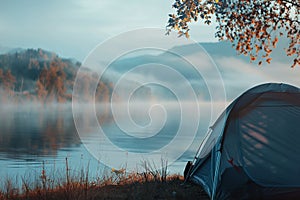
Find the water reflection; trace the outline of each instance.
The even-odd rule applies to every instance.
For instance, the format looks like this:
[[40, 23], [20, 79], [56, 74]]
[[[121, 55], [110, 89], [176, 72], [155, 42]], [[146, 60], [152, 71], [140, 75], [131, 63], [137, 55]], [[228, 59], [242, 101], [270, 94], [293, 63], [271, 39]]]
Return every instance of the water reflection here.
[[80, 140], [77, 134], [72, 117], [71, 106], [52, 106], [48, 108], [40, 106], [37, 107], [31, 106], [26, 107], [22, 106], [8, 106], [1, 109], [0, 120], [0, 151], [3, 157], [16, 159], [17, 158], [22, 158], [31, 160], [35, 158], [31, 156], [45, 156], [43, 155], [52, 156], [57, 155], [57, 151], [64, 148], [77, 147], [80, 145]]
[[[115, 145], [120, 149], [113, 154], [118, 157], [116, 167], [125, 165], [123, 151], [145, 153], [161, 147], [168, 144], [176, 134], [180, 122], [180, 111], [172, 108], [168, 119], [156, 137], [143, 138], [148, 134], [152, 134], [153, 128], [160, 125], [161, 118], [157, 116], [162, 116], [160, 112], [153, 112], [153, 117], [159, 119], [152, 127], [143, 129], [143, 132], [133, 130], [129, 135], [123, 132], [118, 126], [109, 108], [105, 105], [97, 105], [96, 107], [89, 105], [81, 105], [79, 110], [73, 110], [76, 114], [78, 124], [82, 129], [83, 135], [78, 136], [74, 121], [72, 110], [72, 106], [70, 105], [40, 105], [14, 106], [0, 105], [0, 176], [11, 176], [29, 174], [40, 174], [43, 162], [45, 162], [46, 169], [53, 172], [53, 168], [58, 169], [64, 169], [65, 165], [65, 158], [68, 157], [71, 168], [79, 170], [80, 167], [90, 166], [91, 176], [100, 174], [99, 169], [104, 170], [105, 156], [111, 154], [112, 149], [103, 141], [99, 140], [98, 129], [100, 124], [106, 133], [106, 137]], [[179, 146], [174, 146], [172, 150], [167, 154], [169, 155], [177, 151], [185, 151], [178, 162], [174, 163], [172, 172], [177, 173], [181, 172], [185, 162], [193, 157], [201, 140], [206, 132], [206, 128], [209, 120], [204, 114], [199, 126], [200, 128], [197, 138], [180, 137], [180, 139], [183, 143], [188, 140], [195, 139], [193, 145], [188, 149], [183, 149]], [[146, 112], [141, 112], [141, 108], [132, 112], [132, 117], [138, 125], [144, 126], [148, 125], [149, 117]], [[80, 140], [95, 144], [97, 149], [97, 154], [100, 154], [100, 161], [96, 160], [85, 147]], [[208, 112], [210, 107], [205, 107], [208, 111], [204, 109], [203, 112]], [[181, 127], [186, 131], [189, 127]], [[137, 164], [142, 161], [137, 158]]]

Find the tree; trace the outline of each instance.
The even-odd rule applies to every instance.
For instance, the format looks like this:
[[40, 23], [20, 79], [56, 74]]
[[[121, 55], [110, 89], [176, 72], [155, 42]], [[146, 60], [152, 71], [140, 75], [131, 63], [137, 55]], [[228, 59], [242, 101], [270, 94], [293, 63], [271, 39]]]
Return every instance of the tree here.
[[259, 57], [259, 65], [264, 61], [270, 63], [272, 58], [270, 56], [280, 37], [285, 37], [290, 41], [286, 49], [287, 56], [290, 56], [293, 61], [292, 66], [300, 65], [300, 0], [224, 0], [175, 0], [173, 6], [176, 10], [176, 14], [170, 14], [167, 29], [167, 34], [173, 29], [178, 31], [179, 36], [184, 35], [189, 38], [189, 24], [193, 21], [201, 20], [208, 25], [212, 22], [214, 16], [217, 23], [215, 37], [221, 40], [229, 40], [238, 53], [250, 56], [251, 61], [255, 61]]
[[60, 62], [62, 61], [58, 59], [53, 61], [50, 64], [49, 69], [45, 66], [41, 72], [37, 81], [36, 86], [38, 97], [41, 101], [46, 101], [44, 100], [53, 101], [55, 97], [58, 102], [62, 102], [66, 101], [65, 97], [66, 93], [66, 89], [65, 84], [66, 75], [63, 69], [65, 67], [64, 63]]
[[110, 93], [109, 89], [105, 83], [101, 81], [100, 80], [97, 86], [96, 93], [96, 97], [95, 97], [97, 101], [104, 102], [109, 102], [110, 97]]
[[3, 71], [0, 67], [0, 87], [3, 82]]
[[3, 82], [4, 88], [11, 96], [13, 93], [14, 89], [14, 85], [16, 81], [15, 77], [12, 74], [10, 70], [8, 70], [4, 72], [3, 75]]
[[45, 102], [45, 99], [48, 93], [44, 85], [40, 79], [38, 79], [36, 85], [37, 94], [38, 98], [41, 102]]
[[64, 64], [59, 60], [55, 61], [53, 61], [50, 63], [50, 67], [46, 76], [46, 87], [49, 93], [48, 92], [48, 97], [52, 98], [51, 96], [53, 95], [57, 98], [58, 102], [63, 102], [65, 101], [64, 97], [66, 90], [64, 83], [66, 76], [63, 70], [64, 66]]
[[[0, 95], [2, 98], [1, 100], [5, 102], [8, 100], [12, 100], [9, 98], [13, 97], [14, 93], [14, 90], [16, 79], [12, 74], [10, 70], [2, 71], [4, 70], [0, 69]], [[3, 92], [2, 90], [3, 88]]]

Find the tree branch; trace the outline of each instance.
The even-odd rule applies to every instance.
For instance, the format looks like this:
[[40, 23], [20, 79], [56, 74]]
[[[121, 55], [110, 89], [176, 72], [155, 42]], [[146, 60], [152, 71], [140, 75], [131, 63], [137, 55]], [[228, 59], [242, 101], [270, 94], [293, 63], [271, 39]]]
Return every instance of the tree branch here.
[[282, 0], [282, 1], [290, 4], [296, 7], [300, 8], [300, 3], [294, 2], [295, 1], [286, 0]]

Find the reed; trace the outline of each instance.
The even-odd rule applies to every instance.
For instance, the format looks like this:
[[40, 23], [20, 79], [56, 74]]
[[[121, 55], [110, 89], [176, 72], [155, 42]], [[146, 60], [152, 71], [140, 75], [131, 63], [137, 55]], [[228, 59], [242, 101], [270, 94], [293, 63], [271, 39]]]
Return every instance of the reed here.
[[28, 177], [21, 177], [21, 188], [17, 187], [17, 177], [14, 184], [13, 179], [8, 178], [3, 182], [4, 186], [2, 190], [0, 190], [0, 200], [52, 200], [56, 199], [77, 200], [108, 199], [189, 199], [193, 199], [196, 197], [203, 199], [209, 199], [199, 186], [191, 185], [182, 186], [183, 178], [181, 175], [177, 174], [168, 175], [167, 161], [161, 159], [161, 167], [158, 168], [154, 162], [144, 161], [141, 164], [142, 168], [141, 172], [127, 172], [126, 168], [114, 169], [102, 176], [91, 178], [89, 174], [89, 164], [78, 171], [71, 170], [67, 157], [65, 162], [65, 172], [62, 173], [56, 172], [51, 173], [46, 171], [44, 162], [42, 165], [42, 169], [40, 174], [33, 183], [28, 180]]

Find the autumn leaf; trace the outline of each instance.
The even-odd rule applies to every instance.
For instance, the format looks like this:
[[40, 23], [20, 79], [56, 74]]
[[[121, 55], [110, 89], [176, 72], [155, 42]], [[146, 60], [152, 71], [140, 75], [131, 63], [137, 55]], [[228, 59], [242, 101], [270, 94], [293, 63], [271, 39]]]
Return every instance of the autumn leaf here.
[[176, 2], [172, 5], [176, 11], [176, 13], [170, 16], [166, 31], [176, 30], [180, 35], [190, 36], [185, 31], [189, 29], [189, 25], [198, 15], [200, 21], [204, 22], [204, 24], [210, 24], [211, 19], [215, 18], [217, 24], [215, 37], [221, 40], [227, 40], [237, 45], [235, 48], [238, 53], [250, 56], [250, 60], [254, 61], [252, 56], [254, 50], [256, 55], [261, 55], [267, 59], [263, 60], [270, 64], [271, 59], [269, 58], [276, 47], [280, 37], [286, 37], [289, 42], [286, 47], [286, 55], [291, 56], [296, 55], [296, 62], [293, 62], [293, 66], [300, 64], [300, 53], [299, 42], [300, 36], [299, 32], [300, 20], [294, 16], [300, 16], [300, 1], [277, 1], [243, 0], [238, 3], [236, 1], [202, 0], [173, 0]]

